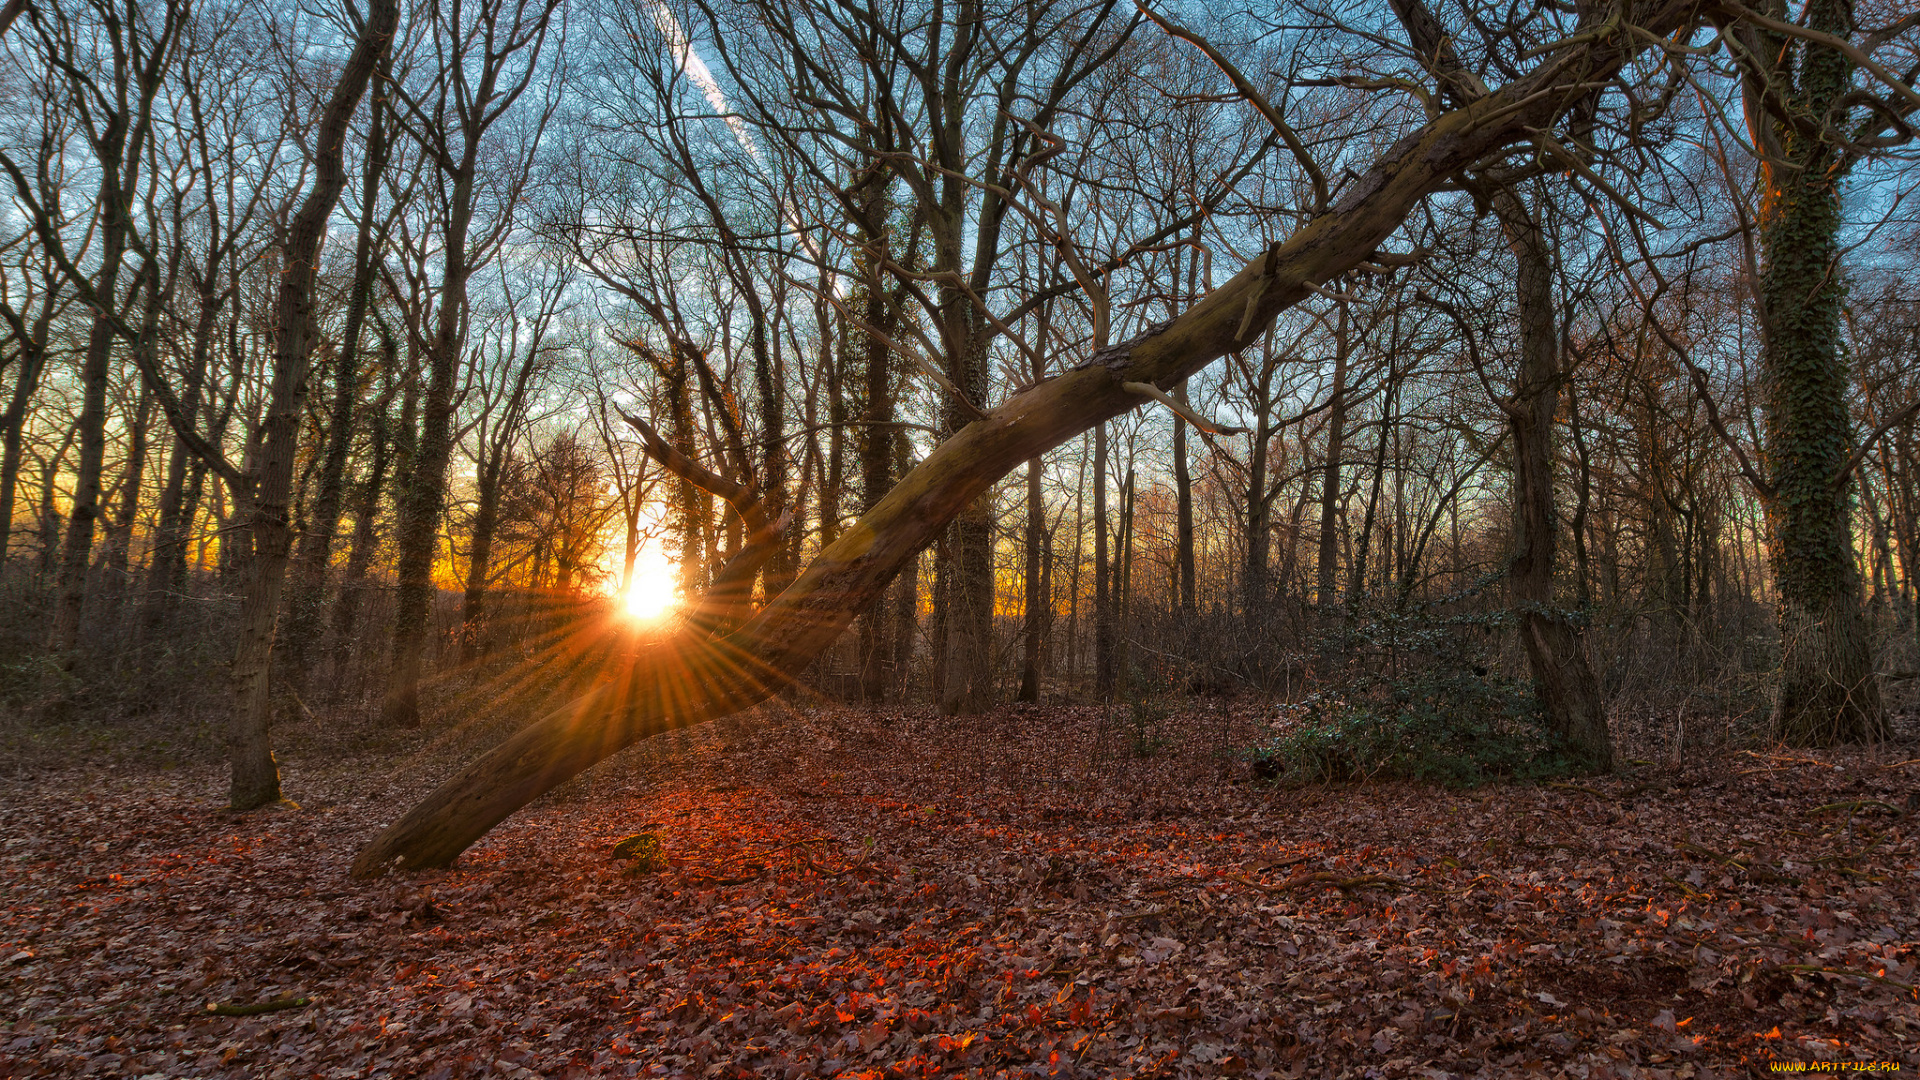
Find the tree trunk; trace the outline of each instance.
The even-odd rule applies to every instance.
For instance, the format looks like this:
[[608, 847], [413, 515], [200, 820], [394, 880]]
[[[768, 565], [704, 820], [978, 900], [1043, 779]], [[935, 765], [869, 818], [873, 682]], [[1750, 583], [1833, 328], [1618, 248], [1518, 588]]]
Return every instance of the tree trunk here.
[[[945, 684], [939, 699], [940, 712], [947, 715], [974, 715], [984, 712], [992, 704], [995, 651], [993, 627], [995, 588], [992, 561], [992, 535], [995, 521], [992, 494], [987, 489], [958, 515], [953, 526], [953, 561], [948, 602], [948, 660]], [[956, 306], [967, 310], [963, 327], [949, 339], [963, 342], [962, 363], [956, 366], [955, 381], [970, 402], [978, 404], [986, 399], [988, 359], [983, 348], [984, 324], [970, 303]], [[950, 408], [948, 419], [950, 430], [962, 430], [980, 421], [970, 420], [956, 408]]]
[[479, 502], [472, 529], [468, 569], [463, 597], [461, 633], [462, 663], [473, 663], [486, 652], [486, 601], [491, 569], [491, 551], [498, 522], [503, 459], [507, 450], [504, 441], [482, 466], [479, 487]]
[[[1176, 556], [1177, 602], [1182, 622], [1190, 629], [1197, 615], [1195, 541], [1191, 474], [1187, 441], [1187, 423], [1176, 415], [1173, 438], [1173, 468], [1176, 502]], [[1173, 397], [1182, 405], [1188, 405], [1187, 385], [1184, 381], [1173, 390]]]
[[295, 555], [295, 581], [289, 605], [288, 641], [294, 652], [291, 668], [297, 678], [305, 676], [308, 645], [318, 637], [329, 567], [345, 501], [347, 467], [356, 427], [355, 414], [360, 388], [360, 338], [375, 284], [375, 219], [380, 181], [386, 163], [387, 146], [381, 97], [377, 89], [369, 102], [368, 136], [362, 180], [361, 211], [354, 256], [354, 278], [350, 287], [334, 374], [333, 395], [328, 417], [326, 447], [318, 477], [316, 494]]
[[[1184, 418], [1176, 414], [1173, 438], [1173, 467], [1176, 501], [1176, 569], [1179, 612], [1183, 623], [1190, 631], [1197, 617], [1195, 538], [1187, 424]], [[1199, 297], [1199, 278], [1202, 260], [1201, 237], [1202, 225], [1196, 222], [1193, 242], [1189, 249], [1186, 301]], [[1188, 380], [1183, 380], [1172, 390], [1172, 395], [1182, 406], [1189, 405]]]
[[78, 435], [80, 425], [77, 420], [69, 427], [58, 449], [43, 462], [37, 511], [39, 540], [39, 573], [43, 576], [54, 571], [58, 564], [61, 516], [56, 503], [56, 481], [66, 457]]
[[[529, 801], [642, 737], [736, 712], [790, 685], [924, 546], [1010, 470], [1085, 430], [1142, 404], [1128, 381], [1168, 387], [1264, 332], [1278, 313], [1368, 257], [1428, 193], [1485, 155], [1549, 121], [1564, 104], [1550, 89], [1606, 77], [1641, 47], [1639, 34], [1582, 36], [1564, 63], [1550, 58], [1529, 75], [1432, 121], [1390, 149], [1340, 202], [1172, 321], [1096, 354], [1090, 362], [1022, 392], [943, 442], [747, 624], [721, 638], [706, 638], [689, 627], [639, 652], [624, 673], [577, 701], [535, 722], [451, 778], [360, 852], [353, 867], [357, 876], [449, 865], [468, 846]], [[1658, 38], [1685, 26], [1693, 8], [1676, 4], [1639, 11], [1637, 24]]]
[[1106, 425], [1102, 423], [1095, 428], [1093, 463], [1094, 486], [1092, 515], [1094, 576], [1093, 617], [1093, 635], [1096, 696], [1104, 698], [1112, 694], [1115, 686], [1114, 649], [1113, 591], [1110, 570], [1107, 500], [1108, 445]]
[[[1794, 746], [1821, 746], [1888, 738], [1888, 719], [1878, 684], [1851, 533], [1852, 478], [1839, 475], [1855, 443], [1848, 403], [1849, 373], [1840, 333], [1846, 281], [1840, 272], [1841, 183], [1847, 155], [1825, 124], [1843, 123], [1853, 67], [1843, 54], [1825, 45], [1774, 41], [1789, 59], [1775, 70], [1764, 93], [1788, 93], [1792, 120], [1776, 117], [1773, 106], [1751, 99], [1748, 107], [1765, 145], [1777, 146], [1783, 166], [1763, 165], [1761, 223], [1765, 454], [1772, 488], [1765, 495], [1769, 558], [1776, 584], [1781, 653], [1780, 683], [1770, 720], [1774, 737]], [[1848, 0], [1812, 0], [1806, 13], [1809, 27], [1845, 38], [1855, 31]], [[1797, 52], [1800, 71], [1790, 64]]]
[[1045, 556], [1045, 527], [1041, 459], [1035, 458], [1027, 462], [1026, 505], [1027, 517], [1025, 535], [1023, 655], [1021, 682], [1016, 700], [1032, 703], [1038, 702], [1040, 693], [1040, 658], [1045, 615], [1051, 599], [1042, 590], [1042, 567]]
[[138, 518], [141, 495], [143, 491], [154, 398], [143, 385], [127, 430], [128, 446], [120, 492], [120, 506], [108, 555], [107, 568], [112, 584], [107, 588], [110, 594], [125, 594], [124, 582], [128, 579], [134, 528]]
[[39, 386], [46, 358], [45, 337], [48, 319], [42, 317], [22, 342], [13, 390], [5, 415], [0, 417], [0, 472], [0, 568], [4, 568], [8, 559], [22, 458], [22, 443], [28, 409]]
[[1505, 190], [1496, 195], [1495, 208], [1517, 263], [1516, 294], [1520, 334], [1520, 365], [1512, 398], [1502, 403], [1513, 436], [1515, 552], [1508, 569], [1514, 605], [1538, 700], [1550, 724], [1584, 767], [1597, 772], [1611, 771], [1613, 752], [1603, 697], [1573, 619], [1554, 603], [1556, 540], [1552, 428], [1562, 376], [1552, 294], [1553, 262], [1542, 230], [1517, 195]]
[[1132, 572], [1134, 548], [1135, 470], [1130, 464], [1121, 491], [1119, 538], [1117, 557], [1117, 587], [1113, 602], [1117, 628], [1115, 648], [1116, 687], [1124, 698], [1130, 693], [1131, 671], [1129, 648], [1131, 629], [1129, 617], [1132, 597]]
[[[863, 514], [876, 506], [892, 482], [896, 420], [893, 353], [879, 333], [865, 333], [865, 422], [860, 439]], [[887, 220], [890, 207], [879, 179], [863, 208], [866, 219], [861, 225], [867, 244], [880, 250], [859, 255], [866, 289], [864, 319], [870, 326], [891, 334], [894, 309], [881, 285], [879, 258], [888, 255]], [[879, 703], [888, 696], [888, 670], [894, 645], [887, 599], [883, 597], [860, 620], [860, 677], [862, 696], [867, 703]]]
[[453, 415], [459, 357], [463, 348], [467, 283], [470, 269], [466, 247], [473, 210], [474, 168], [470, 162], [453, 176], [445, 236], [443, 274], [436, 315], [436, 336], [428, 357], [429, 377], [422, 409], [422, 426], [417, 451], [398, 501], [396, 531], [398, 581], [392, 661], [382, 713], [384, 725], [409, 729], [420, 724], [419, 690], [427, 648], [432, 637], [431, 619], [434, 596], [433, 564], [444, 503], [453, 436]]
[[232, 671], [234, 703], [227, 739], [232, 773], [229, 805], [245, 811], [280, 799], [279, 775], [269, 743], [271, 651], [292, 539], [290, 503], [313, 331], [312, 297], [318, 257], [328, 218], [346, 183], [343, 149], [351, 118], [398, 23], [396, 0], [370, 0], [366, 19], [321, 119], [316, 138], [313, 185], [290, 224], [274, 313], [274, 361], [254, 478], [252, 508], [255, 555], [249, 562]]
[[[900, 698], [904, 700], [910, 687], [913, 657], [919, 633], [920, 605], [919, 569], [922, 558], [917, 554], [909, 559], [895, 586], [895, 606], [892, 647], [893, 679]], [[894, 438], [894, 476], [903, 476], [912, 468], [909, 440], [902, 436]]]
[[1321, 475], [1319, 529], [1316, 569], [1316, 603], [1325, 615], [1334, 612], [1338, 602], [1338, 522], [1343, 483], [1342, 470], [1346, 431], [1346, 387], [1350, 352], [1348, 307], [1342, 303], [1337, 313], [1333, 384], [1329, 406], [1327, 447]]
[[[169, 453], [165, 481], [159, 498], [157, 524], [149, 556], [141, 617], [141, 635], [146, 638], [159, 630], [174, 609], [173, 598], [184, 564], [192, 508], [187, 504], [187, 481], [195, 458], [188, 444], [175, 433]], [[193, 357], [181, 398], [183, 423], [190, 426], [197, 422], [209, 361], [215, 309], [210, 292], [202, 292], [202, 315], [196, 328]]]
[[1264, 368], [1260, 383], [1255, 389], [1255, 421], [1249, 458], [1247, 486], [1245, 492], [1246, 522], [1246, 544], [1242, 574], [1242, 608], [1249, 632], [1248, 645], [1264, 630], [1270, 593], [1269, 575], [1271, 498], [1267, 490], [1267, 467], [1272, 405], [1270, 387], [1273, 365], [1269, 362]]
[[[358, 492], [354, 513], [355, 524], [339, 595], [332, 612], [331, 647], [336, 696], [345, 683], [344, 669], [351, 661], [361, 602], [367, 587], [368, 570], [377, 546], [376, 528], [382, 492], [392, 454], [385, 403], [373, 413], [371, 420], [371, 458]], [[390, 365], [394, 351], [389, 340], [385, 353]]]
[[[82, 407], [77, 427], [80, 454], [56, 583], [53, 626], [49, 646], [64, 669], [73, 670], [86, 592], [90, 553], [100, 509], [105, 442], [106, 404], [110, 354], [115, 335], [108, 315], [97, 315], [88, 338], [81, 375]], [[120, 236], [121, 229], [107, 227], [103, 232], [110, 257], [117, 266], [118, 253], [110, 238]], [[102, 272], [100, 294], [113, 296], [114, 273]]]

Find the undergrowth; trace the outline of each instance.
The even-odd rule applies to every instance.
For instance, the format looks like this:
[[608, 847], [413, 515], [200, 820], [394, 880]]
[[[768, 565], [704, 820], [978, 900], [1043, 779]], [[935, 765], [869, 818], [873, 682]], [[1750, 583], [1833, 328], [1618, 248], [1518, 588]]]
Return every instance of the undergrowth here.
[[[1548, 727], [1531, 685], [1497, 671], [1485, 650], [1511, 620], [1505, 611], [1445, 614], [1440, 606], [1461, 596], [1444, 601], [1355, 611], [1321, 643], [1320, 655], [1349, 658], [1345, 676], [1329, 687], [1285, 708], [1275, 735], [1247, 752], [1256, 774], [1290, 784], [1391, 778], [1468, 788], [1499, 779], [1541, 779], [1575, 772], [1575, 762]], [[1498, 578], [1490, 575], [1461, 595], [1470, 597]]]
[[1496, 676], [1482, 676], [1470, 671], [1424, 672], [1339, 693], [1315, 694], [1293, 708], [1293, 724], [1249, 753], [1257, 773], [1290, 784], [1387, 778], [1421, 781], [1452, 787], [1469, 787], [1504, 778], [1539, 779], [1571, 773], [1575, 766], [1545, 726], [1531, 689]]

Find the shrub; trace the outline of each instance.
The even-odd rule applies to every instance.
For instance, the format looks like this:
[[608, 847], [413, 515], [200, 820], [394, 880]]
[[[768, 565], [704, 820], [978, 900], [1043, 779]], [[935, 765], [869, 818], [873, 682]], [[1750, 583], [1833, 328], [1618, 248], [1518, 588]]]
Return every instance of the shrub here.
[[1256, 774], [1291, 784], [1381, 778], [1416, 780], [1457, 787], [1476, 785], [1503, 777], [1532, 779], [1569, 773], [1574, 765], [1545, 727], [1531, 689], [1500, 677], [1467, 670], [1425, 670], [1393, 680], [1383, 678], [1355, 684], [1347, 694], [1316, 694], [1293, 708], [1300, 714], [1293, 725], [1249, 752]]
[[643, 832], [626, 837], [614, 845], [613, 853], [616, 858], [627, 861], [626, 874], [641, 875], [666, 869], [667, 859], [659, 834], [652, 832]]
[[1130, 701], [1127, 719], [1127, 730], [1129, 751], [1132, 757], [1143, 759], [1153, 757], [1169, 746], [1171, 741], [1165, 731], [1167, 721], [1173, 710], [1171, 702], [1163, 695], [1153, 694], [1135, 697]]

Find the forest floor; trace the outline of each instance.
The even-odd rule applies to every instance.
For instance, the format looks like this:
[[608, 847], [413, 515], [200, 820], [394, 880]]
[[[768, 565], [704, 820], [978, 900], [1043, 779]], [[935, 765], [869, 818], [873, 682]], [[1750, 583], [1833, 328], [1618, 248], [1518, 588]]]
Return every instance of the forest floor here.
[[[1775, 1062], [1920, 1065], [1916, 750], [1727, 753], [1713, 767], [1635, 767], [1601, 780], [1454, 791], [1396, 783], [1285, 789], [1253, 781], [1224, 755], [1263, 723], [1258, 707], [1200, 706], [1147, 746], [1084, 707], [1009, 708], [968, 721], [818, 707], [726, 723], [644, 744], [511, 819], [448, 870], [357, 884], [346, 877], [355, 849], [449, 768], [457, 738], [400, 758], [293, 755], [284, 774], [299, 807], [230, 815], [217, 768], [122, 764], [39, 770], [0, 779], [0, 1076], [231, 1077], [1215, 1077], [1723, 1077], [1767, 1074]], [[637, 833], [657, 838], [662, 865], [616, 856], [615, 843]], [[236, 1017], [209, 1008], [265, 1003], [286, 1008]]]

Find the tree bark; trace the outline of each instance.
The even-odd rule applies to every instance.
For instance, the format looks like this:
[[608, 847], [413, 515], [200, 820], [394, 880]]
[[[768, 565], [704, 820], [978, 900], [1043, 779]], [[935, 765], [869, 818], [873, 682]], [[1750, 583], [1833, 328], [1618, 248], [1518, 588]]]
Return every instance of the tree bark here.
[[[865, 333], [865, 424], [860, 437], [862, 512], [870, 511], [884, 496], [893, 479], [895, 431], [894, 355], [880, 332]], [[858, 254], [864, 292], [865, 323], [887, 334], [892, 334], [895, 309], [882, 285], [881, 263], [892, 255], [888, 229], [892, 203], [885, 196], [888, 172], [876, 170], [861, 208], [865, 219], [859, 222], [867, 249]], [[889, 603], [883, 596], [861, 617], [859, 638], [861, 693], [867, 703], [878, 703], [886, 700], [893, 647]]]
[[1034, 458], [1027, 463], [1026, 490], [1026, 521], [1024, 553], [1024, 602], [1022, 676], [1016, 700], [1031, 703], [1039, 702], [1041, 648], [1047, 610], [1051, 601], [1042, 588], [1042, 567], [1046, 554], [1041, 458]]
[[473, 523], [466, 580], [462, 601], [461, 632], [461, 655], [463, 663], [473, 663], [486, 652], [487, 622], [486, 603], [491, 567], [492, 548], [498, 523], [502, 475], [506, 447], [503, 442], [490, 459], [482, 463], [479, 480], [478, 505]]
[[[939, 710], [946, 715], [974, 715], [985, 711], [992, 702], [995, 651], [993, 625], [995, 590], [992, 562], [993, 503], [990, 491], [985, 491], [954, 520], [952, 535], [953, 555], [948, 599], [946, 680], [939, 698]], [[954, 364], [954, 383], [975, 407], [987, 397], [987, 358], [984, 348], [984, 324], [971, 301], [953, 305], [964, 312], [959, 326], [950, 330], [947, 340], [961, 342], [959, 363]], [[950, 405], [947, 420], [950, 430], [963, 430], [975, 422], [955, 403]]]
[[[1762, 146], [1774, 149], [1784, 163], [1763, 165], [1761, 223], [1765, 457], [1772, 489], [1763, 496], [1781, 642], [1780, 681], [1771, 717], [1773, 735], [1793, 746], [1820, 746], [1885, 739], [1891, 730], [1875, 673], [1870, 628], [1864, 615], [1851, 528], [1852, 478], [1840, 475], [1855, 443], [1848, 403], [1850, 374], [1840, 338], [1845, 282], [1840, 272], [1841, 181], [1849, 158], [1829, 125], [1843, 121], [1853, 65], [1840, 51], [1812, 42], [1795, 46], [1766, 34], [1768, 54], [1782, 56], [1763, 87], [1749, 86], [1748, 113]], [[1849, 0], [1812, 0], [1806, 11], [1810, 28], [1845, 38], [1854, 32]], [[1764, 94], [1784, 94], [1783, 115], [1760, 100]]]
[[355, 415], [360, 389], [360, 338], [373, 292], [375, 273], [375, 219], [380, 182], [388, 154], [381, 96], [376, 89], [370, 101], [359, 220], [354, 255], [354, 277], [350, 287], [334, 374], [333, 396], [328, 415], [326, 447], [317, 482], [316, 493], [295, 554], [295, 584], [289, 604], [288, 638], [295, 655], [291, 667], [296, 677], [304, 677], [309, 644], [317, 638], [322, 619], [328, 569], [345, 504], [347, 467], [356, 428]]
[[370, 0], [365, 21], [324, 111], [315, 138], [314, 183], [290, 224], [274, 313], [275, 355], [253, 484], [252, 523], [255, 553], [248, 566], [232, 672], [234, 703], [227, 738], [231, 768], [230, 805], [236, 810], [250, 809], [281, 799], [279, 777], [269, 742], [271, 651], [291, 544], [290, 502], [312, 340], [314, 280], [326, 223], [346, 183], [343, 149], [351, 118], [398, 23], [396, 0]]
[[[78, 661], [75, 655], [85, 600], [90, 553], [100, 509], [105, 443], [105, 417], [110, 354], [114, 333], [107, 315], [98, 315], [90, 331], [81, 374], [82, 407], [78, 423], [79, 459], [55, 588], [54, 617], [49, 646], [64, 669], [71, 671]], [[112, 239], [121, 235], [121, 228], [103, 227], [103, 245], [116, 268], [121, 254]], [[115, 272], [102, 271], [100, 294], [113, 296]]]
[[1548, 721], [1583, 767], [1600, 773], [1612, 770], [1613, 753], [1604, 700], [1575, 623], [1554, 601], [1557, 533], [1554, 505], [1553, 421], [1562, 380], [1559, 337], [1554, 318], [1552, 257], [1540, 226], [1518, 196], [1504, 189], [1494, 197], [1495, 209], [1517, 263], [1516, 294], [1519, 325], [1520, 363], [1512, 396], [1501, 404], [1513, 438], [1515, 551], [1508, 570], [1515, 611], [1538, 699]]
[[[1188, 448], [1187, 422], [1176, 414], [1173, 436], [1173, 469], [1176, 503], [1176, 556], [1177, 602], [1182, 620], [1190, 627], [1197, 614], [1195, 537], [1192, 492], [1192, 480]], [[1171, 393], [1181, 405], [1188, 405], [1187, 383], [1183, 381]]]
[[[1605, 78], [1641, 47], [1639, 35], [1595, 34], [1566, 46], [1530, 75], [1438, 117], [1396, 144], [1336, 204], [1175, 319], [1095, 354], [1080, 367], [1026, 390], [950, 436], [743, 627], [714, 639], [686, 628], [639, 652], [613, 681], [534, 723], [455, 775], [361, 851], [353, 867], [357, 876], [449, 865], [464, 849], [524, 804], [641, 737], [737, 712], [790, 685], [922, 548], [1008, 471], [1093, 426], [1141, 405], [1127, 381], [1167, 387], [1263, 334], [1275, 316], [1324, 282], [1366, 260], [1428, 193], [1485, 155], [1551, 121], [1572, 88]], [[1678, 3], [1642, 9], [1637, 24], [1658, 37], [1687, 25], [1693, 8]]]
[[1270, 526], [1271, 500], [1267, 483], [1268, 442], [1271, 436], [1272, 408], [1271, 380], [1276, 366], [1269, 361], [1263, 365], [1260, 381], [1254, 389], [1255, 425], [1252, 433], [1245, 493], [1246, 521], [1245, 549], [1242, 576], [1242, 609], [1249, 633], [1248, 642], [1252, 643], [1264, 628], [1271, 591], [1269, 576], [1271, 530]]
[[1109, 452], [1106, 426], [1104, 422], [1095, 427], [1092, 471], [1094, 484], [1092, 514], [1094, 578], [1094, 589], [1092, 617], [1096, 695], [1104, 698], [1112, 693], [1115, 685], [1114, 651], [1113, 587], [1109, 546], [1107, 494], [1107, 477]]
[[6, 411], [0, 418], [0, 500], [0, 569], [5, 567], [9, 553], [22, 457], [22, 443], [28, 409], [39, 386], [45, 368], [47, 328], [51, 320], [52, 304], [48, 302], [43, 304], [41, 316], [29, 327], [23, 322], [16, 334], [20, 347], [13, 389]]
[[1316, 603], [1325, 615], [1334, 612], [1338, 601], [1338, 527], [1340, 502], [1344, 484], [1342, 470], [1345, 445], [1347, 410], [1346, 394], [1350, 352], [1349, 333], [1349, 315], [1346, 304], [1339, 305], [1336, 325], [1334, 379], [1329, 408], [1327, 450], [1320, 480], [1319, 534], [1316, 567]]
[[[355, 524], [339, 595], [334, 605], [330, 631], [333, 674], [336, 697], [345, 684], [344, 669], [351, 661], [360, 606], [367, 584], [368, 571], [377, 546], [376, 527], [383, 488], [395, 448], [390, 437], [387, 409], [389, 404], [384, 399], [371, 411], [371, 457], [358, 491], [354, 512]], [[383, 363], [392, 371], [397, 350], [390, 338], [383, 337]]]

